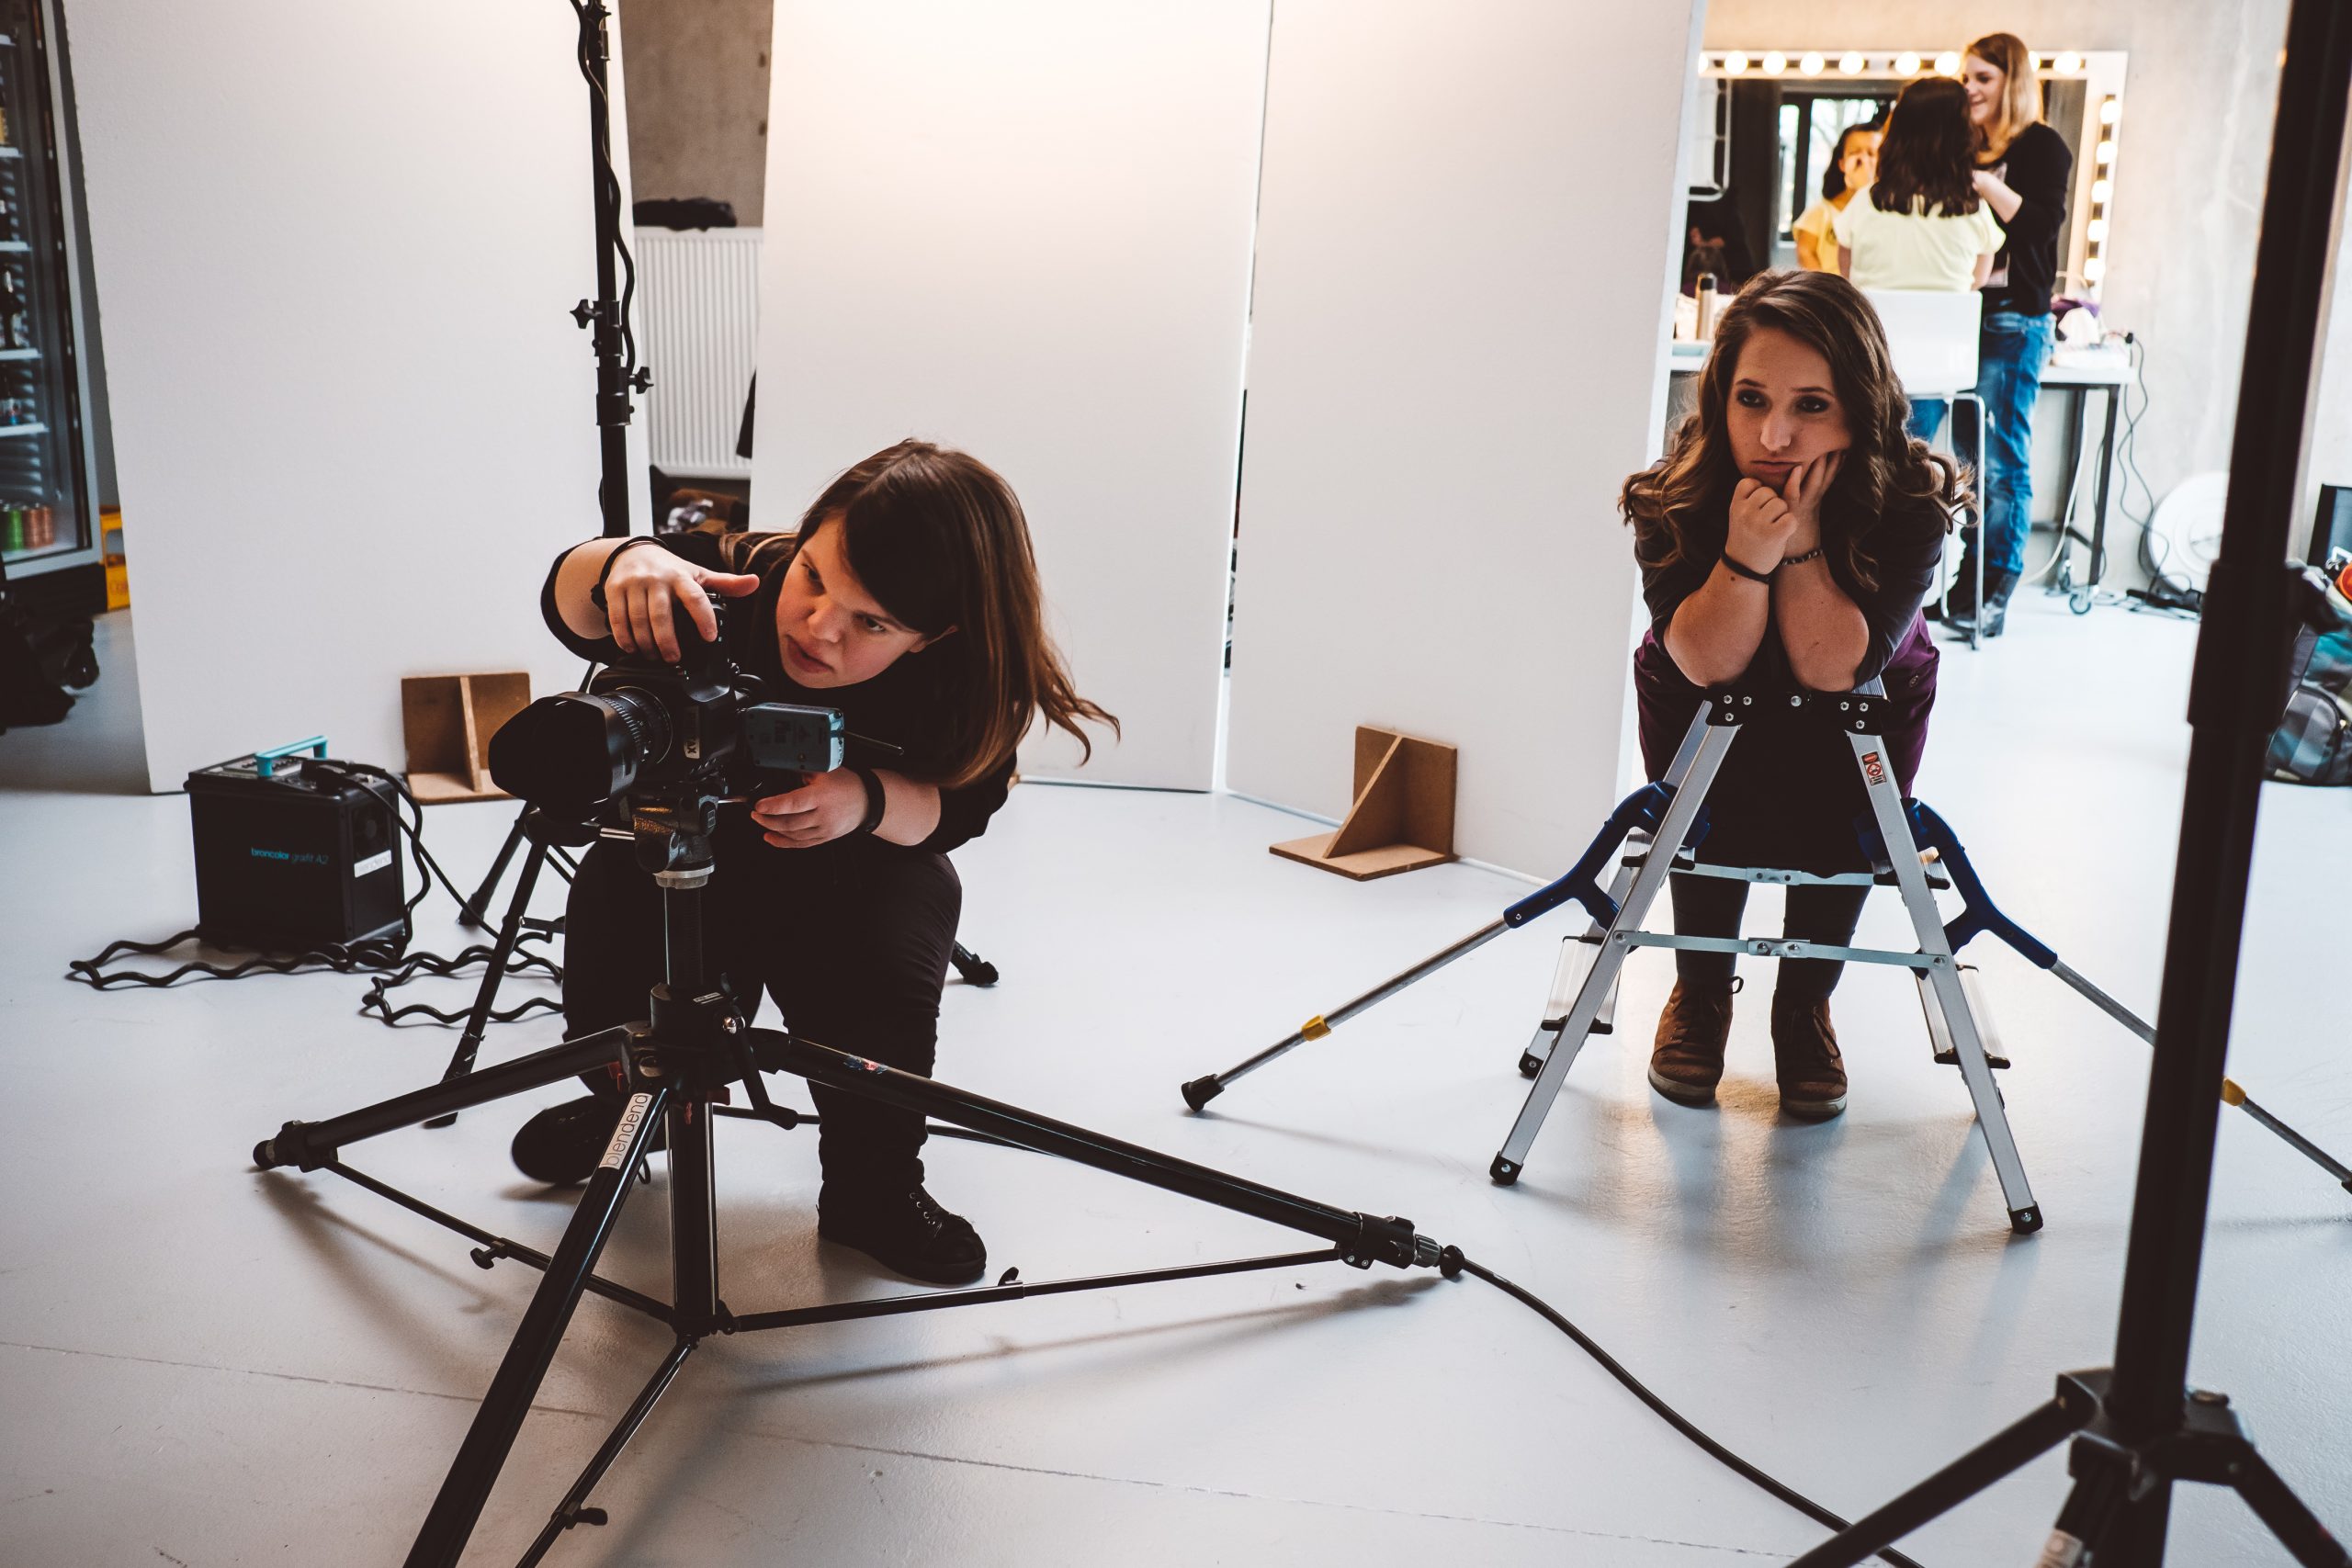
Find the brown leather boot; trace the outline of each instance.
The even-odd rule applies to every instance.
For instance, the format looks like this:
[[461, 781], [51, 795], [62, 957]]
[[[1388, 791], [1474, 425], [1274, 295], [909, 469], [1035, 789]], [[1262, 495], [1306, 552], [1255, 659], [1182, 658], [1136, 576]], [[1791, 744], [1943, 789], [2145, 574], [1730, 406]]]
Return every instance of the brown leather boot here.
[[1771, 1007], [1771, 1026], [1781, 1108], [1791, 1115], [1809, 1120], [1826, 1120], [1842, 1113], [1847, 1105], [1848, 1081], [1831, 1020], [1827, 998], [1793, 998], [1776, 993]]
[[1648, 1076], [1652, 1087], [1668, 1099], [1685, 1105], [1702, 1106], [1712, 1102], [1724, 1068], [1724, 1050], [1732, 1017], [1732, 998], [1740, 983], [1736, 978], [1715, 985], [1678, 980], [1658, 1021]]

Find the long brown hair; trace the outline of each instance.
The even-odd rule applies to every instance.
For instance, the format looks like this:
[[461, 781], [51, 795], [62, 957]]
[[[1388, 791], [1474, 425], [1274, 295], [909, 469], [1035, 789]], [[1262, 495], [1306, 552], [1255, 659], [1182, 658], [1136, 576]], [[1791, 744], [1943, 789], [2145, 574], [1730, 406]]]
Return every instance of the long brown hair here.
[[1944, 77], [1927, 77], [1907, 84], [1890, 110], [1879, 150], [1877, 174], [1869, 194], [1873, 206], [1881, 211], [1909, 214], [1917, 209], [1928, 215], [1963, 216], [1976, 211], [1980, 202], [1973, 180], [1977, 135], [1968, 117], [1966, 91], [1959, 82]]
[[912, 656], [937, 690], [940, 728], [919, 750], [920, 770], [950, 787], [976, 783], [1011, 757], [1037, 715], [1075, 737], [1091, 758], [1091, 741], [1078, 722], [1086, 718], [1119, 729], [1117, 718], [1078, 694], [1045, 626], [1043, 599], [1025, 518], [1014, 491], [1001, 475], [966, 453], [910, 438], [847, 468], [809, 505], [798, 530], [804, 542], [822, 527], [838, 526], [850, 570], [893, 617], [936, 641]]
[[1883, 543], [1916, 531], [1943, 531], [1961, 499], [1958, 468], [1907, 434], [1908, 402], [1894, 375], [1882, 325], [1862, 292], [1839, 275], [1807, 270], [1759, 273], [1724, 312], [1699, 382], [1697, 407], [1678, 427], [1667, 456], [1652, 468], [1629, 477], [1620, 495], [1620, 510], [1634, 530], [1637, 560], [1658, 569], [1687, 560], [1711, 564], [1724, 546], [1729, 502], [1739, 479], [1728, 435], [1726, 411], [1741, 353], [1753, 332], [1782, 331], [1822, 355], [1831, 368], [1834, 389], [1849, 426], [1849, 446], [1822, 507], [1822, 546], [1850, 582], [1875, 588]]
[[1991, 120], [1984, 129], [1979, 156], [1984, 163], [1995, 163], [2005, 153], [2010, 142], [2029, 126], [2042, 120], [2042, 96], [2032, 53], [2015, 34], [2001, 32], [1981, 37], [1970, 44], [1964, 52], [1995, 67], [2003, 73], [2003, 88]]

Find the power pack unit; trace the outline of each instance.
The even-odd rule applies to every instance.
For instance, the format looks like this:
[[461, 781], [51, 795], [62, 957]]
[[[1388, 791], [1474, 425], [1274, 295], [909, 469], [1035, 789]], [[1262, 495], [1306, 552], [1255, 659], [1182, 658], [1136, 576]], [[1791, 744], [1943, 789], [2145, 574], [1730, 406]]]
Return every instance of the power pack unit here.
[[404, 898], [396, 801], [388, 785], [380, 795], [324, 760], [324, 739], [313, 739], [198, 770], [186, 779], [191, 805], [200, 935], [214, 944], [254, 949], [308, 951], [394, 934], [401, 926]]

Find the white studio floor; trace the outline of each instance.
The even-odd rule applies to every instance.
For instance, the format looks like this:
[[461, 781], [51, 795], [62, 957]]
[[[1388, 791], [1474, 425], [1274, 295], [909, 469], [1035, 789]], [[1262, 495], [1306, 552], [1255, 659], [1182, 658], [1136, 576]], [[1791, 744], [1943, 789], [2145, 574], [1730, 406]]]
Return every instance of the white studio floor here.
[[[1615, 1036], [1586, 1050], [1516, 1189], [1485, 1175], [1526, 1087], [1515, 1072], [1567, 918], [1511, 936], [1185, 1115], [1178, 1082], [1234, 1061], [1490, 918], [1526, 885], [1458, 864], [1360, 886], [1266, 854], [1299, 820], [1228, 797], [1034, 786], [962, 854], [968, 942], [1004, 970], [995, 990], [948, 990], [940, 1071], [946, 1080], [1344, 1207], [1398, 1213], [1548, 1298], [1720, 1438], [1836, 1509], [1868, 1508], [2048, 1397], [2054, 1372], [2109, 1361], [2149, 1053], [2091, 1007], [2004, 951], [1977, 952], [2011, 1055], [2007, 1105], [2048, 1228], [2013, 1239], [1957, 1073], [1932, 1065], [1908, 980], [1884, 969], [1851, 974], [1836, 1001], [1854, 1085], [1850, 1112], [1824, 1127], [1776, 1116], [1758, 963], [1719, 1110], [1672, 1107], [1644, 1083], [1648, 1029], [1670, 978], [1662, 954], [1635, 960]], [[452, 1035], [360, 1020], [360, 981], [333, 975], [96, 994], [61, 976], [111, 937], [167, 935], [194, 918], [187, 799], [130, 794], [130, 663], [112, 617], [102, 683], [71, 726], [0, 737], [0, 1025], [9, 1133], [0, 1144], [0, 1560], [15, 1567], [392, 1563], [403, 1555], [538, 1276], [517, 1263], [479, 1271], [461, 1239], [331, 1176], [251, 1170], [255, 1139], [436, 1078]], [[1823, 1532], [1700, 1455], [1542, 1321], [1482, 1283], [1321, 1266], [716, 1340], [700, 1352], [595, 1498], [613, 1522], [567, 1535], [548, 1561], [563, 1564], [1538, 1563], [1621, 1568], [1784, 1561]], [[1989, 652], [1950, 652], [1922, 794], [1955, 823], [2003, 906], [2129, 1005], [2154, 1011], [2178, 807], [2191, 626], [2028, 596]], [[2231, 1393], [2269, 1458], [2340, 1532], [2352, 1520], [2352, 1198], [2240, 1114], [2224, 1114], [2195, 1379]], [[2233, 1074], [2339, 1155], [2352, 1145], [2342, 975], [2352, 792], [2267, 791]], [[1033, 1155], [933, 1141], [933, 1189], [1030, 1280], [1287, 1250], [1307, 1244], [1272, 1227]], [[732, 1121], [719, 1130], [724, 1294], [739, 1313], [905, 1289], [813, 1238], [814, 1137]], [[668, 1345], [655, 1324], [588, 1299], [483, 1519], [470, 1562], [513, 1562]], [[505, 1142], [550, 1091], [350, 1148], [351, 1162], [517, 1240], [551, 1247], [569, 1206], [513, 1172]], [[2053, 1455], [1904, 1544], [1931, 1568], [2031, 1561], [2067, 1484]], [[2169, 1562], [2200, 1568], [2290, 1562], [2230, 1496], [2184, 1488]], [[656, 1292], [667, 1280], [661, 1179], [624, 1216], [605, 1271]], [[429, 841], [461, 880], [481, 875], [512, 807], [434, 808]], [[492, 1033], [492, 1060], [555, 1041], [540, 1019]], [[420, 941], [446, 953], [461, 939], [438, 898]], [[1900, 911], [1880, 899], [1863, 931], [1892, 940]]]

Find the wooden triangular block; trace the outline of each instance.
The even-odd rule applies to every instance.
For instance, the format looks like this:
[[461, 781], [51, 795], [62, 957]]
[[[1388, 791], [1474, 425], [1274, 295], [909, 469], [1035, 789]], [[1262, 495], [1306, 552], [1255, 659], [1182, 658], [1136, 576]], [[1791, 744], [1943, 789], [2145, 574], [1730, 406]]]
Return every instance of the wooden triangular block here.
[[1452, 860], [1457, 753], [1455, 748], [1370, 727], [1360, 727], [1356, 732], [1353, 806], [1337, 832], [1275, 844], [1270, 852], [1364, 881]]

